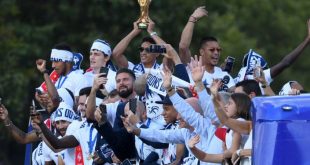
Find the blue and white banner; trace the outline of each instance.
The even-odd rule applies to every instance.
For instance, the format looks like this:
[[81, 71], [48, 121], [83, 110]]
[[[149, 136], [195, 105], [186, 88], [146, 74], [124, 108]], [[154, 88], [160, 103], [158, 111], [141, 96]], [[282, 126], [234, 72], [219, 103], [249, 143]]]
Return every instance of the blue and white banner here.
[[267, 63], [263, 57], [259, 54], [255, 52], [251, 49], [250, 49], [247, 55], [248, 56], [246, 66], [247, 67], [245, 75], [253, 75], [253, 71], [256, 66], [261, 66], [259, 67], [263, 68], [267, 67]]
[[[160, 70], [151, 69], [147, 77], [147, 81], [148, 87], [151, 91], [155, 92], [163, 96], [167, 95], [166, 94], [166, 91], [164, 87], [162, 86], [163, 84], [163, 78], [160, 72], [162, 71]], [[191, 84], [181, 79], [174, 76], [172, 76], [172, 85], [178, 87], [185, 87], [189, 88]]]

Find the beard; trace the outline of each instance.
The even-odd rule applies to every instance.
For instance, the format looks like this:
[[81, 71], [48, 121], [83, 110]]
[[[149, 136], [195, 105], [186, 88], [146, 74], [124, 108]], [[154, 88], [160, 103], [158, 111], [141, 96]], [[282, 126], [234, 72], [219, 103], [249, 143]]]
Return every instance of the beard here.
[[119, 91], [118, 92], [119, 96], [122, 98], [126, 98], [132, 94], [133, 93], [133, 89], [131, 88], [126, 88], [126, 90], [123, 90], [123, 89]]

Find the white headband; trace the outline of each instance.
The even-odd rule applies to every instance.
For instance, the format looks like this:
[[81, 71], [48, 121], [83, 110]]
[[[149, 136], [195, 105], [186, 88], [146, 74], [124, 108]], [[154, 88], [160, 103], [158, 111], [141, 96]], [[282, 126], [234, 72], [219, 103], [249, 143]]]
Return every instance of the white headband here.
[[54, 115], [54, 119], [55, 123], [57, 121], [63, 120], [65, 121], [72, 122], [75, 118], [76, 120], [76, 115], [74, 111], [73, 111], [71, 107], [63, 102], [61, 102], [58, 107], [56, 111], [53, 113], [55, 113]]
[[50, 60], [53, 61], [69, 62], [72, 62], [73, 60], [73, 56], [72, 52], [64, 50], [52, 49]]
[[91, 50], [97, 49], [97, 50], [101, 51], [105, 54], [109, 56], [111, 56], [112, 52], [110, 47], [109, 44], [104, 41], [100, 40], [95, 40], [92, 45]]

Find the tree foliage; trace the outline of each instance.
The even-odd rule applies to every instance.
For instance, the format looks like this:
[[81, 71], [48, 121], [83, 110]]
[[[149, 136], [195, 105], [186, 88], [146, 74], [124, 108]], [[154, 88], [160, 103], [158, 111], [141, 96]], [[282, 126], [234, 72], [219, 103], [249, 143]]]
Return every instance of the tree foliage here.
[[[74, 0], [61, 1], [57, 0], [49, 1], [39, 0], [33, 1], [11, 0], [1, 0], [0, 5], [0, 74], [0, 95], [7, 106], [12, 120], [22, 129], [26, 130], [29, 103], [33, 96], [35, 87], [39, 86], [43, 79], [36, 70], [35, 59], [40, 58], [48, 59], [51, 48], [57, 43], [64, 41], [70, 44], [74, 51], [84, 54], [83, 66], [85, 70], [88, 66], [88, 59], [89, 49], [93, 40], [100, 38], [107, 40], [114, 46], [132, 29], [132, 23], [139, 18], [139, 7], [136, 0], [96, 0], [92, 1]], [[167, 42], [172, 44], [177, 49], [181, 33], [190, 15], [197, 6], [205, 5], [209, 13], [207, 17], [200, 20], [196, 24], [191, 48], [196, 54], [200, 37], [208, 35], [216, 36], [219, 40], [223, 49], [221, 57], [222, 62], [227, 55], [236, 57], [237, 61], [233, 75], [237, 72], [244, 54], [251, 48], [262, 54], [271, 66], [275, 64], [296, 47], [307, 36], [307, 28], [306, 23], [309, 16], [310, 0], [293, 1], [289, 0], [242, 0], [220, 1], [189, 1], [181, 0], [167, 1], [153, 0], [150, 7], [150, 16], [156, 23], [156, 30]], [[272, 86], [277, 92], [287, 80], [296, 80], [305, 86], [306, 91], [310, 89], [309, 83], [310, 77], [304, 75], [310, 63], [309, 47], [292, 66], [276, 78]], [[2, 149], [0, 155], [1, 160], [9, 162], [18, 156], [22, 159], [23, 148], [10, 139], [5, 130], [0, 126], [1, 133], [0, 137]], [[146, 32], [131, 43], [126, 53], [131, 60], [138, 60], [137, 48], [143, 35], [147, 35]]]

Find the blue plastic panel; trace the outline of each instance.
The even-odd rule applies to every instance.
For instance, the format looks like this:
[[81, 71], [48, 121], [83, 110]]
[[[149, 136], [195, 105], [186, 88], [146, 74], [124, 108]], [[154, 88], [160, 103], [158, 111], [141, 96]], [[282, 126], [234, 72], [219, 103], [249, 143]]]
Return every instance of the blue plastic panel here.
[[252, 110], [254, 127], [253, 138], [252, 162], [256, 165], [310, 165], [310, 95], [300, 95], [302, 96], [263, 97], [255, 98], [253, 101], [254, 105]]

